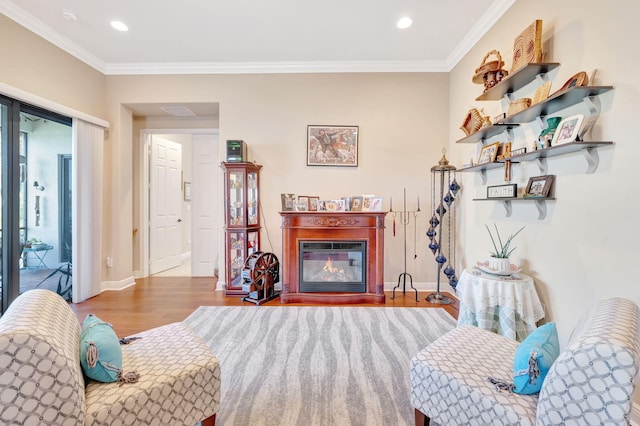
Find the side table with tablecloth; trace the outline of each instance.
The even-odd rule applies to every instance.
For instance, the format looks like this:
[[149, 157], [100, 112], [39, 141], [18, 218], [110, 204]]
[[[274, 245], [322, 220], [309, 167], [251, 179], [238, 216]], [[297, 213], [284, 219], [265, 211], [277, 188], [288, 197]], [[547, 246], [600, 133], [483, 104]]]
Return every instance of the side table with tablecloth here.
[[456, 290], [460, 303], [458, 325], [469, 324], [498, 333], [515, 340], [522, 341], [531, 332], [537, 328], [536, 322], [544, 318], [544, 309], [536, 291], [533, 277], [520, 273], [507, 276], [494, 275], [474, 270], [465, 270], [460, 277]]

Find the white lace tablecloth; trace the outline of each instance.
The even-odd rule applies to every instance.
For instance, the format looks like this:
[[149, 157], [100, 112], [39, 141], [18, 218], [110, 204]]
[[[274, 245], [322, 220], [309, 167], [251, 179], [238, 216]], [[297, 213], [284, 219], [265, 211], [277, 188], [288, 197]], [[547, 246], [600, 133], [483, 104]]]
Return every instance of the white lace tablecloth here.
[[536, 323], [544, 317], [544, 309], [536, 292], [533, 279], [529, 276], [521, 273], [508, 277], [487, 274], [474, 270], [470, 271], [464, 270], [460, 278], [456, 290], [460, 303], [458, 325], [469, 324], [498, 333], [515, 340], [522, 341], [529, 333], [537, 328]]

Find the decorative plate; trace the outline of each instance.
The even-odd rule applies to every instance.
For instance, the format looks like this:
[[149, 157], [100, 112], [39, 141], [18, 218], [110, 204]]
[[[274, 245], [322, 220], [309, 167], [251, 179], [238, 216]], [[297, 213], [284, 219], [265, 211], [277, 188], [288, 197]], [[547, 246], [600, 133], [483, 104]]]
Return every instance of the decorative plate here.
[[575, 74], [567, 80], [561, 88], [553, 93], [551, 96], [555, 96], [557, 94], [567, 90], [573, 87], [587, 86], [589, 82], [589, 78], [585, 71], [582, 71]]
[[507, 276], [518, 273], [523, 269], [513, 264], [510, 264], [510, 271], [500, 271], [493, 269], [489, 268], [488, 260], [484, 262], [477, 262], [477, 268], [486, 273], [494, 275]]

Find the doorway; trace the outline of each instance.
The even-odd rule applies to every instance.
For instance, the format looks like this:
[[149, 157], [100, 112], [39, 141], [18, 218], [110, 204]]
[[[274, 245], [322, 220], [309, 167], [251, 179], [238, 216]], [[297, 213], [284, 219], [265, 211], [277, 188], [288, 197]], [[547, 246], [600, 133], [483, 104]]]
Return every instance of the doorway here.
[[[141, 244], [141, 264], [139, 276], [181, 276], [192, 277], [196, 276], [213, 277], [218, 266], [218, 193], [218, 130], [206, 129], [155, 130], [143, 129], [141, 137], [141, 210], [139, 239]], [[156, 165], [154, 147], [158, 142], [163, 145], [179, 144], [181, 152], [181, 169], [174, 177], [178, 176], [177, 183], [166, 185], [153, 183]], [[156, 268], [154, 250], [166, 243], [161, 231], [154, 231], [159, 216], [166, 220], [168, 225], [177, 224], [180, 229], [180, 237], [176, 240], [174, 236], [173, 248], [178, 250], [172, 255], [179, 257], [179, 262], [167, 268]], [[175, 187], [179, 188], [177, 205], [174, 219], [158, 210], [159, 200], [166, 196], [175, 201]]]

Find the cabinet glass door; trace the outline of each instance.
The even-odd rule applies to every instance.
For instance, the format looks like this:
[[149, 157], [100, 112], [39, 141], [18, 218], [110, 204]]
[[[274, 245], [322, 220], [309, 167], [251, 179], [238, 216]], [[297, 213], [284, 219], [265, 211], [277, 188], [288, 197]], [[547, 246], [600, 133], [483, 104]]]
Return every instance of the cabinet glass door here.
[[228, 173], [229, 203], [228, 210], [229, 224], [231, 226], [243, 226], [245, 222], [244, 213], [245, 210], [244, 205], [244, 175], [243, 171], [231, 171]]
[[257, 225], [258, 223], [258, 176], [257, 172], [249, 172], [248, 175], [247, 203], [248, 205], [248, 225]]
[[230, 268], [228, 282], [230, 287], [237, 287], [241, 285], [240, 280], [241, 274], [245, 261], [245, 234], [242, 230], [238, 232], [228, 232], [229, 244], [229, 260]]

